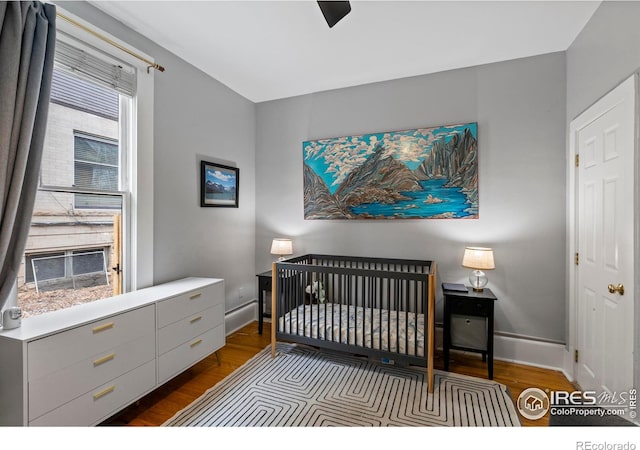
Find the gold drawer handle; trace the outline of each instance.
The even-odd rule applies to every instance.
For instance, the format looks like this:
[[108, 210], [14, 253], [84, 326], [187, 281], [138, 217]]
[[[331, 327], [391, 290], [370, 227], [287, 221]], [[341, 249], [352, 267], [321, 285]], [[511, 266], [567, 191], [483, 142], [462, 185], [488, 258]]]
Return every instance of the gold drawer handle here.
[[97, 400], [106, 395], [114, 391], [115, 389], [115, 385], [113, 385], [108, 388], [107, 388], [100, 392], [93, 395], [94, 400]]
[[199, 339], [190, 344], [191, 349], [192, 348], [200, 344], [201, 342], [202, 344], [202, 339]]
[[115, 357], [116, 356], [115, 353], [112, 353], [96, 360], [93, 363], [94, 367], [98, 366], [109, 361], [113, 360]]
[[200, 297], [202, 295], [201, 293], [197, 293], [197, 294], [192, 295], [188, 298], [191, 300], [193, 300]]
[[114, 327], [114, 322], [110, 322], [93, 328], [93, 334], [98, 333]]
[[191, 325], [192, 324], [194, 323], [197, 322], [202, 319], [202, 316], [198, 316], [193, 318], [190, 320]]

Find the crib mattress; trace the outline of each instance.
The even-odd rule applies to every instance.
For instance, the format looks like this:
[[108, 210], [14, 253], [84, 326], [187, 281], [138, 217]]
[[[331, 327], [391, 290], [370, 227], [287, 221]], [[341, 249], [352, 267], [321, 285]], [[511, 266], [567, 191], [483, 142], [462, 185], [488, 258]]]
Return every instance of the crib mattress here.
[[381, 309], [331, 303], [302, 305], [279, 318], [278, 329], [282, 332], [326, 341], [330, 341], [396, 353], [409, 356], [424, 357], [424, 343], [425, 321], [424, 315], [401, 311], [400, 312]]

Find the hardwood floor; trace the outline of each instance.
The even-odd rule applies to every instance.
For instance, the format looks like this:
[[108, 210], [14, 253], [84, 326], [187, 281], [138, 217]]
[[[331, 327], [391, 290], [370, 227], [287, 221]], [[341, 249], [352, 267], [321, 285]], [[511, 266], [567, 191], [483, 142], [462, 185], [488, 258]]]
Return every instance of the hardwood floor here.
[[[263, 334], [259, 336], [257, 322], [254, 322], [227, 337], [226, 345], [216, 355], [212, 355], [162, 386], [122, 412], [102, 424], [106, 426], [159, 426], [204, 393], [208, 389], [227, 376], [270, 343], [270, 327], [266, 324]], [[574, 390], [574, 386], [560, 372], [500, 361], [494, 361], [494, 380], [507, 385], [515, 402], [524, 389], [531, 387], [553, 390]], [[487, 378], [486, 364], [481, 361], [480, 355], [454, 352], [450, 363], [450, 371], [482, 378]], [[548, 426], [548, 415], [540, 420], [531, 421], [521, 417], [522, 426]], [[435, 368], [443, 369], [442, 353], [436, 352]]]
[[[577, 388], [559, 371], [495, 360], [494, 365], [494, 380], [507, 386], [514, 401], [517, 402], [518, 396], [527, 388], [535, 387], [547, 392], [560, 390], [573, 391]], [[483, 363], [479, 354], [467, 354], [452, 352], [449, 367], [450, 371], [457, 373], [483, 378], [487, 378], [486, 363]], [[520, 416], [522, 426], [549, 426], [549, 412], [543, 418], [533, 421]], [[442, 352], [436, 352], [436, 369], [443, 369]]]

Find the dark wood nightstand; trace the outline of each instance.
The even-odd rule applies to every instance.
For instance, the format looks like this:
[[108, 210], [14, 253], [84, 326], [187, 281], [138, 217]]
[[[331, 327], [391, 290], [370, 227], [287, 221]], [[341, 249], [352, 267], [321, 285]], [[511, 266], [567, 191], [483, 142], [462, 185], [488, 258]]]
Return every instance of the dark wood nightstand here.
[[450, 350], [454, 349], [481, 353], [483, 361], [487, 360], [488, 370], [488, 378], [493, 380], [493, 363], [494, 303], [497, 299], [490, 289], [485, 288], [482, 292], [475, 292], [471, 287], [467, 287], [467, 291], [446, 290], [443, 285], [444, 303], [444, 340], [443, 344], [444, 356], [444, 367], [448, 372]]
[[262, 273], [257, 274], [258, 280], [258, 296], [259, 294], [258, 303], [259, 301], [258, 309], [258, 326], [259, 334], [262, 334], [263, 328], [264, 317], [270, 318], [270, 314], [264, 314], [264, 292], [267, 291], [271, 292], [272, 288], [272, 271], [270, 270]]

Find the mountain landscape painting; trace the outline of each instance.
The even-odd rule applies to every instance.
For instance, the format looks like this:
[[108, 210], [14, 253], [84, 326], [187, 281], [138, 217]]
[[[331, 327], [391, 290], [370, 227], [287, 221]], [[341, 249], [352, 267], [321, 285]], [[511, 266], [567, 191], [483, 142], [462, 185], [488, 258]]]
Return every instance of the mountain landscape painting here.
[[324, 139], [303, 142], [304, 218], [310, 220], [353, 219], [478, 219], [477, 132], [477, 122], [393, 132], [380, 133]]
[[209, 162], [205, 161], [201, 161], [201, 206], [238, 207], [239, 168], [233, 167]]

